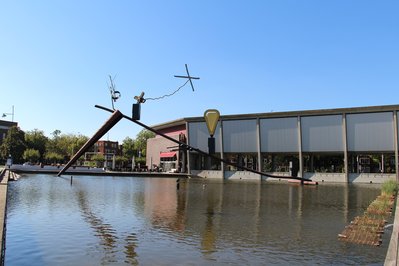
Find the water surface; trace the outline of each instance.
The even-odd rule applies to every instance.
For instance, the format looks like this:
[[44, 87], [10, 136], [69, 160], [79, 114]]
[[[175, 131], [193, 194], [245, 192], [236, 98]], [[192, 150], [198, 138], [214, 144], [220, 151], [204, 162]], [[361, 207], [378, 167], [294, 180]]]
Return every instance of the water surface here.
[[282, 264], [307, 265], [311, 264], [332, 265], [350, 264], [355, 265], [383, 265], [391, 231], [386, 231], [382, 246], [374, 247], [344, 243], [337, 240], [337, 236], [354, 217], [361, 214], [372, 200], [381, 192], [377, 185], [320, 185], [316, 187], [264, 182], [232, 181], [214, 181], [198, 179], [181, 180], [180, 189], [176, 191], [176, 179], [162, 178], [74, 176], [72, 185], [69, 177], [60, 178], [48, 175], [25, 175], [18, 182], [9, 183], [8, 198], [5, 265], [185, 265], [222, 264], [239, 265]]

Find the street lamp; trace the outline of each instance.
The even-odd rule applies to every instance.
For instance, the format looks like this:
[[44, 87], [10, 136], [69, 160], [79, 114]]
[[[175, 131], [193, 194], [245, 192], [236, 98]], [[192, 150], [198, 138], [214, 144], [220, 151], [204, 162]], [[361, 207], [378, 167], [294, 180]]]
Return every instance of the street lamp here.
[[10, 172], [11, 172], [10, 170], [13, 163], [13, 162], [11, 154], [9, 154], [6, 164], [8, 168], [8, 179], [10, 179]]
[[12, 106], [12, 112], [10, 113], [3, 113], [2, 116], [3, 118], [7, 116], [8, 115], [12, 115], [12, 122], [14, 122], [14, 106]]

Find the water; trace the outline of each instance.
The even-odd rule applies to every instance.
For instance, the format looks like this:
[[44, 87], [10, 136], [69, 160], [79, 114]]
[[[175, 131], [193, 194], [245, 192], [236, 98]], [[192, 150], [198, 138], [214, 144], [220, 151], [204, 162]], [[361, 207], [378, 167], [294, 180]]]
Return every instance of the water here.
[[313, 264], [328, 265], [383, 265], [391, 231], [386, 231], [381, 247], [350, 244], [338, 241], [337, 236], [354, 217], [361, 214], [372, 200], [380, 193], [379, 187], [374, 185], [359, 186], [351, 185], [320, 185], [316, 187], [259, 182], [208, 181], [199, 179], [181, 180], [180, 191], [176, 191], [176, 179], [156, 178], [74, 176], [72, 186], [69, 178], [60, 178], [47, 175], [29, 175], [9, 184], [8, 197], [5, 265], [201, 265], [205, 264], [220, 265], [309, 265]]

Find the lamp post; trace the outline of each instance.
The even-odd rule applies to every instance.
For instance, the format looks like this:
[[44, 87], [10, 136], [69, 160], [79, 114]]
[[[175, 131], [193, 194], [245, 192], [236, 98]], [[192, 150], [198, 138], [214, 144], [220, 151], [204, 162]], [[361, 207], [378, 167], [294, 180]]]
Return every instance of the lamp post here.
[[3, 118], [7, 116], [8, 115], [12, 115], [12, 122], [14, 122], [14, 104], [12, 107], [12, 112], [10, 113], [3, 113], [2, 116]]
[[6, 164], [8, 168], [8, 179], [10, 179], [10, 170], [13, 163], [12, 157], [11, 154], [9, 154]]
[[216, 128], [220, 115], [219, 111], [215, 109], [210, 109], [205, 111], [204, 116], [206, 123], [210, 136], [208, 139], [208, 144], [209, 154], [214, 154], [215, 152], [215, 142], [214, 135]]
[[[214, 135], [217, 125], [220, 115], [219, 111], [215, 109], [209, 109], [204, 112], [204, 116], [206, 123], [210, 136], [208, 139], [208, 150], [209, 154], [214, 155], [215, 153], [215, 140]], [[211, 157], [207, 157], [207, 169], [211, 169], [212, 166]]]

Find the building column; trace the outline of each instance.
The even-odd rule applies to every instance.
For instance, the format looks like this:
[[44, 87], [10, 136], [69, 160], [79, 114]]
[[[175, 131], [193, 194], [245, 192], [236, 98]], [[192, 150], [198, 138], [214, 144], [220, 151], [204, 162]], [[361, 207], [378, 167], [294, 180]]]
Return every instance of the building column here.
[[[187, 174], [189, 174], [190, 176], [191, 172], [190, 157], [190, 153], [189, 149], [187, 149], [184, 151], [182, 152], [186, 152], [187, 164]], [[188, 146], [190, 142], [189, 141], [189, 130], [190, 132], [189, 124], [190, 123], [186, 122], [186, 139]]]
[[301, 121], [301, 117], [299, 116], [297, 117], [297, 121], [298, 139], [298, 146], [299, 164], [299, 171], [298, 173], [300, 177], [304, 177], [303, 163], [302, 146], [302, 136]]
[[[261, 142], [260, 125], [260, 120], [261, 119], [257, 118], [257, 142], [258, 158], [257, 167], [259, 172], [262, 172], [261, 153]], [[262, 176], [260, 176], [260, 180], [262, 180]]]
[[[220, 147], [221, 159], [224, 159], [224, 154], [223, 137], [223, 122], [224, 121], [220, 120]], [[220, 162], [221, 164], [222, 177], [224, 180], [225, 176], [225, 165], [222, 161]]]
[[395, 158], [395, 165], [396, 179], [399, 183], [399, 165], [398, 158], [399, 160], [398, 151], [398, 141], [399, 143], [398, 134], [398, 112], [396, 111], [393, 112], [394, 126], [394, 140]]
[[184, 148], [181, 153], [182, 157], [181, 159], [182, 165], [181, 171], [182, 173], [186, 173], [187, 171], [186, 167], [187, 161], [186, 159], [187, 155], [187, 149]]
[[348, 152], [347, 135], [346, 116], [346, 115], [344, 112], [342, 115], [342, 133], [343, 137], [342, 142], [343, 140], [344, 159], [344, 166], [345, 176], [345, 180], [348, 184], [349, 180], [349, 176], [348, 157]]

